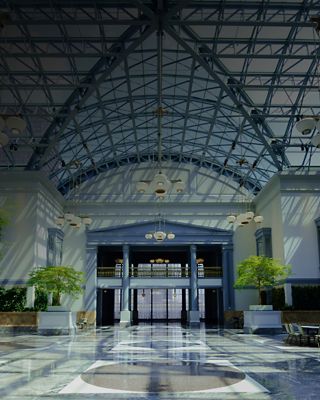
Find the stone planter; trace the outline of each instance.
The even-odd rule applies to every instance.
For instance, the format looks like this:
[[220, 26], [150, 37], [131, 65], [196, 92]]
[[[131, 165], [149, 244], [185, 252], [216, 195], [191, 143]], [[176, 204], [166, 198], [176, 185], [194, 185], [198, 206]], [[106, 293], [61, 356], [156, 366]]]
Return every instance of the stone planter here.
[[273, 310], [273, 306], [271, 305], [250, 305], [249, 308], [250, 311], [271, 311]]
[[0, 332], [37, 332], [37, 312], [31, 311], [33, 312], [0, 312]]
[[282, 331], [281, 315], [281, 311], [275, 311], [263, 309], [262, 310], [254, 310], [244, 311], [244, 329], [243, 327], [245, 333], [268, 334], [272, 334], [281, 333]]
[[76, 313], [69, 311], [64, 311], [62, 308], [62, 311], [55, 311], [39, 312], [38, 317], [39, 317], [38, 322], [38, 333], [46, 335], [59, 335], [64, 334], [62, 335], [74, 334], [76, 331]]

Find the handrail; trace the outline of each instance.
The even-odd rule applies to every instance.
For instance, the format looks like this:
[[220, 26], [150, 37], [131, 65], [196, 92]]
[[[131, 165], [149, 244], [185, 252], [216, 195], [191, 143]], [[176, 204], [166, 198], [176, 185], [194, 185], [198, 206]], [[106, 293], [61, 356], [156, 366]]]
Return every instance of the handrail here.
[[[173, 278], [186, 278], [190, 277], [190, 269], [187, 267], [177, 267], [170, 265], [153, 264], [155, 265], [135, 267], [131, 266], [130, 271], [130, 277], [139, 277], [146, 278], [159, 277], [166, 278], [164, 277]], [[122, 278], [122, 266], [118, 266], [114, 267], [97, 267], [97, 277]], [[197, 274], [198, 278], [218, 278], [222, 277], [222, 267], [218, 266], [211, 266], [213, 267], [198, 268]]]

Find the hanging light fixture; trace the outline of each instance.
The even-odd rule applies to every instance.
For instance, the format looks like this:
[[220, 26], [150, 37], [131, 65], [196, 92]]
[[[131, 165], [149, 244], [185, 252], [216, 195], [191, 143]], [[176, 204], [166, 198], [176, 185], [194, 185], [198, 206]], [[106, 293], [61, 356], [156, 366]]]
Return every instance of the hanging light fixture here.
[[311, 140], [311, 144], [317, 148], [320, 148], [320, 133], [317, 133], [317, 134], [313, 136]]
[[255, 212], [250, 209], [249, 200], [247, 198], [246, 202], [244, 198], [243, 202], [243, 206], [246, 210], [245, 212], [239, 213], [230, 213], [227, 217], [226, 219], [229, 225], [234, 225], [232, 224], [242, 227], [249, 225], [252, 221], [256, 223], [257, 224], [261, 224], [264, 220], [263, 216], [259, 214], [255, 214]]
[[306, 117], [297, 121], [295, 125], [296, 130], [303, 135], [309, 135], [313, 130], [316, 126], [316, 119], [312, 117]]
[[137, 183], [136, 188], [137, 192], [141, 194], [148, 193], [153, 193], [158, 200], [163, 200], [169, 191], [180, 195], [185, 189], [185, 183], [182, 179], [170, 180], [162, 170], [161, 166], [162, 158], [162, 119], [166, 112], [162, 105], [162, 67], [163, 59], [162, 55], [163, 49], [163, 34], [162, 29], [159, 29], [158, 34], [158, 66], [157, 64], [158, 72], [158, 106], [155, 112], [157, 118], [158, 138], [158, 145], [157, 168], [158, 172], [154, 176], [152, 180], [142, 180]]
[[165, 221], [161, 218], [161, 214], [159, 212], [158, 217], [158, 219], [155, 224], [155, 228], [154, 231], [150, 231], [145, 234], [145, 239], [150, 240], [154, 239], [159, 242], [161, 242], [165, 240], [165, 239], [170, 240], [171, 240], [175, 239], [175, 235], [172, 231], [166, 232], [165, 227]]
[[[93, 219], [86, 215], [75, 215], [75, 214], [71, 212], [67, 212], [55, 218], [55, 224], [62, 227], [66, 224], [73, 228], [79, 228], [82, 226], [87, 226], [91, 224]], [[81, 183], [80, 181], [76, 183], [74, 180], [73, 184], [73, 188], [79, 190], [78, 197], [80, 194], [80, 187]]]
[[0, 148], [1, 148], [7, 145], [9, 141], [9, 138], [4, 132], [0, 131]]
[[91, 224], [93, 219], [87, 216], [78, 216], [70, 213], [66, 213], [64, 214], [59, 216], [55, 218], [55, 224], [62, 227], [66, 224], [70, 224], [69, 225], [74, 228], [79, 228], [83, 225], [87, 226]]
[[5, 130], [12, 134], [17, 135], [21, 134], [26, 128], [26, 122], [21, 116], [17, 115], [4, 115], [0, 116], [0, 128], [1, 130]]
[[237, 214], [229, 214], [227, 217], [227, 222], [231, 225], [235, 224], [236, 225], [242, 227], [248, 225], [253, 220], [256, 224], [260, 224], [264, 221], [264, 217], [261, 215], [257, 215], [252, 211], [248, 211], [248, 212]]

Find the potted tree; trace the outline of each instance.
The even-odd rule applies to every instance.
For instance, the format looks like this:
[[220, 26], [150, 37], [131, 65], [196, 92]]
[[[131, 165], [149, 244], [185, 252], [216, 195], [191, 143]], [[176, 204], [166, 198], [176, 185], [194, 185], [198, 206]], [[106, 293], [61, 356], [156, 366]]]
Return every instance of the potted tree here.
[[61, 295], [66, 294], [76, 299], [83, 291], [82, 286], [84, 282], [83, 272], [76, 271], [72, 266], [46, 266], [33, 271], [29, 275], [28, 284], [46, 292], [47, 294], [52, 296], [52, 307], [48, 307], [48, 312], [40, 312], [38, 328], [41, 333], [53, 334], [62, 333], [72, 333], [75, 328], [75, 319], [73, 314], [65, 309], [61, 305]]
[[281, 315], [279, 311], [272, 311], [272, 306], [262, 306], [262, 290], [266, 288], [271, 288], [284, 281], [291, 271], [291, 266], [281, 264], [279, 260], [264, 256], [251, 256], [238, 264], [237, 269], [238, 276], [234, 285], [235, 289], [241, 289], [245, 287], [252, 286], [258, 289], [259, 297], [259, 305], [250, 306], [250, 310], [244, 312], [244, 330], [253, 333], [269, 331], [273, 332], [281, 329]]

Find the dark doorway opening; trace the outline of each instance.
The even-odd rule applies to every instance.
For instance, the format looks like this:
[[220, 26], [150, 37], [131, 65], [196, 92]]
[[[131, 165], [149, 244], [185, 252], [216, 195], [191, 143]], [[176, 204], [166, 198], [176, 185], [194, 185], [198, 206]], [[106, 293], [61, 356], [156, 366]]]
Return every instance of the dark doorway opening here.
[[[139, 323], [139, 321], [162, 321], [166, 322], [177, 321], [186, 322], [189, 306], [189, 289], [174, 287], [170, 281], [170, 288], [150, 288], [150, 281], [154, 278], [177, 278], [190, 277], [189, 264], [189, 258], [190, 254], [188, 246], [133, 246], [130, 250], [129, 260], [130, 264], [130, 278], [143, 278], [149, 281], [149, 288], [144, 288], [131, 289], [130, 307], [132, 312], [133, 323]], [[198, 291], [199, 308], [201, 320], [206, 323], [218, 326], [223, 324], [223, 293], [222, 288], [205, 288]], [[114, 324], [120, 319], [121, 299], [121, 289], [99, 288], [97, 292], [97, 325], [101, 326]], [[198, 245], [197, 250], [198, 278], [222, 278], [222, 245]], [[98, 251], [98, 278], [107, 278], [112, 277], [121, 278], [122, 270], [122, 246], [99, 246]]]
[[223, 325], [223, 297], [221, 288], [208, 288], [204, 290], [204, 308], [205, 312], [204, 321], [211, 325], [219, 326]]
[[98, 288], [97, 293], [97, 326], [101, 326], [110, 325], [114, 324], [114, 317], [115, 295], [115, 289], [104, 289]]
[[135, 323], [148, 321], [167, 322], [173, 322], [180, 321], [184, 324], [187, 320], [187, 311], [186, 306], [187, 302], [186, 297], [188, 294], [186, 289], [175, 288], [171, 289], [158, 288], [151, 289], [135, 289], [133, 295], [134, 299], [133, 303], [134, 305], [133, 314]]

